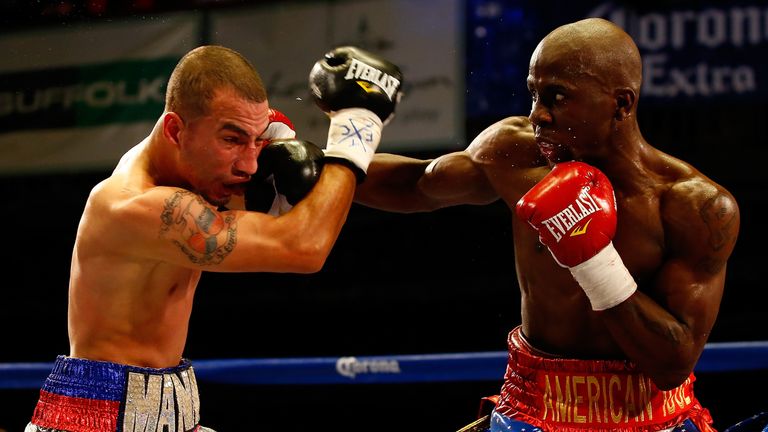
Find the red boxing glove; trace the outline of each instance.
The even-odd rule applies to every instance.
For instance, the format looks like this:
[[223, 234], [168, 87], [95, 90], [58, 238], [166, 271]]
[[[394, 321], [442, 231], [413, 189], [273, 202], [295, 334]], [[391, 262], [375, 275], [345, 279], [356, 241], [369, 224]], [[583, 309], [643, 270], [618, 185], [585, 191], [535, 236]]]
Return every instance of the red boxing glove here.
[[610, 243], [616, 231], [616, 207], [613, 189], [608, 179], [602, 172], [591, 166], [581, 162], [564, 162], [556, 165], [551, 172], [525, 194], [517, 203], [516, 210], [518, 217], [527, 222], [538, 231], [541, 243], [547, 246], [558, 264], [564, 267], [573, 267], [591, 258]]
[[296, 134], [294, 126], [287, 116], [281, 112], [270, 107], [269, 112], [269, 120], [270, 122], [267, 128], [259, 138], [271, 140], [272, 139], [278, 139], [295, 138]]
[[616, 207], [614, 191], [607, 177], [598, 169], [582, 162], [565, 162], [557, 165], [519, 200], [516, 206], [516, 213], [519, 218], [529, 223], [539, 234], [539, 240], [547, 247], [558, 264], [569, 269], [588, 297], [594, 310], [602, 310], [612, 307], [625, 300], [636, 290], [636, 284], [611, 242], [616, 230]]

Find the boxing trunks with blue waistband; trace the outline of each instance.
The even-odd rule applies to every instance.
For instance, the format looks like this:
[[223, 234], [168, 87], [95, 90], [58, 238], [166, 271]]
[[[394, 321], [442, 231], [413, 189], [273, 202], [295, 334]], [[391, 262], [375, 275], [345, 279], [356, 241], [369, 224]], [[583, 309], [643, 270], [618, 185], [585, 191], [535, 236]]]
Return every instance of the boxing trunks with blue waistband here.
[[199, 425], [200, 415], [200, 403], [195, 375], [191, 363], [185, 359], [176, 367], [158, 369], [138, 367], [108, 362], [58, 356], [51, 371], [40, 391], [40, 396], [31, 421], [24, 432], [200, 432], [214, 432]]
[[677, 388], [665, 392], [659, 389], [630, 362], [618, 360], [581, 360], [555, 357], [537, 350], [526, 341], [519, 326], [508, 335], [508, 364], [500, 395], [494, 399], [495, 405], [491, 414], [489, 432], [595, 432], [599, 431], [646, 432], [715, 432], [709, 411], [701, 406], [693, 393], [694, 374]]

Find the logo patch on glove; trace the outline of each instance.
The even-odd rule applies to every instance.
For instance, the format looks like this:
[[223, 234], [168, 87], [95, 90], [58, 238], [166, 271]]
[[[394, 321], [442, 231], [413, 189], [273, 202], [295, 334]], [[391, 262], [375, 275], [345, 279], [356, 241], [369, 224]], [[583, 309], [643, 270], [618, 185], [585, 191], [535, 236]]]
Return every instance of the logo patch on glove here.
[[391, 102], [395, 93], [400, 85], [400, 80], [389, 75], [378, 69], [356, 59], [352, 58], [348, 71], [344, 78], [346, 80], [355, 80], [368, 94], [376, 90], [365, 82], [374, 84], [382, 89]]
[[[601, 209], [589, 193], [589, 189], [583, 189], [574, 202], [550, 218], [541, 222], [552, 235], [558, 243], [568, 231], [588, 216]], [[591, 219], [582, 226], [575, 229], [569, 236], [581, 235], [586, 233], [587, 227], [591, 221]]]
[[570, 235], [572, 237], [585, 234], [588, 226], [591, 221], [591, 219], [590, 218], [584, 225], [573, 230]]

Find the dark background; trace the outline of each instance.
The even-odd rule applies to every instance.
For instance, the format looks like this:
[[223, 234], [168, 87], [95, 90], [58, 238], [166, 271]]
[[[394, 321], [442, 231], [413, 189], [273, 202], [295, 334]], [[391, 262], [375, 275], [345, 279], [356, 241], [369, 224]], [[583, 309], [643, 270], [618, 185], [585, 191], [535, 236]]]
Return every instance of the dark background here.
[[[343, 231], [323, 271], [313, 275], [261, 274], [205, 274], [199, 286], [185, 355], [192, 359], [298, 357], [504, 351], [507, 332], [519, 322], [520, 307], [515, 277], [508, 209], [501, 202], [479, 207], [461, 206], [426, 214], [396, 215], [354, 205]], [[640, 101], [639, 120], [647, 140], [662, 150], [687, 161], [732, 192], [740, 205], [742, 222], [740, 238], [729, 265], [724, 300], [710, 342], [768, 340], [763, 274], [759, 269], [768, 257], [763, 247], [768, 242], [762, 222], [767, 196], [764, 166], [768, 145], [768, 112], [764, 88], [758, 97], [743, 98], [679, 99], [671, 103], [650, 99]], [[0, 324], [3, 339], [0, 362], [48, 361], [67, 351], [66, 306], [71, 247], [88, 191], [109, 173], [104, 171], [1, 177], [3, 247], [0, 256], [6, 278], [0, 298]], [[200, 382], [204, 422], [221, 431], [238, 430], [238, 424], [249, 430], [304, 430], [319, 427], [330, 430], [454, 430], [474, 419], [481, 397], [498, 393], [500, 381], [480, 382], [368, 385], [235, 386]], [[527, 60], [537, 41], [559, 22], [556, 14], [567, 14], [561, 7], [519, 6], [520, 2], [467, 1], [467, 142], [492, 122], [509, 115], [527, 114], [529, 99], [524, 86]], [[56, 25], [79, 20], [104, 20], [137, 13], [160, 13], [187, 8], [239, 7], [244, 1], [156, 2], [146, 0], [131, 2], [12, 2], [0, 7], [3, 28]], [[699, 374], [696, 389], [699, 398], [711, 411], [719, 429], [767, 408], [768, 371]], [[0, 429], [23, 430], [38, 397], [36, 390], [0, 390]], [[502, 15], [489, 18], [483, 8], [491, 2], [502, 6]], [[474, 31], [479, 25], [491, 30], [481, 40]], [[692, 2], [666, 2], [677, 8], [691, 7]], [[411, 153], [421, 158], [438, 154]], [[638, 9], [655, 5], [645, 2]]]

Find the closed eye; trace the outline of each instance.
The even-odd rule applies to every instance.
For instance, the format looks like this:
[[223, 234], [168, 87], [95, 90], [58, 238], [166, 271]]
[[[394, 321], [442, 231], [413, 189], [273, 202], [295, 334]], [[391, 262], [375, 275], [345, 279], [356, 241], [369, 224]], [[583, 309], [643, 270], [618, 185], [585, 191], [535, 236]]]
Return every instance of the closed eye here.
[[243, 136], [235, 135], [229, 135], [223, 137], [223, 140], [229, 144], [236, 145], [247, 143], [247, 140], [242, 137]]
[[238, 144], [248, 144], [250, 141], [250, 136], [246, 130], [232, 123], [226, 123], [222, 125], [221, 132], [224, 140], [229, 143]]

